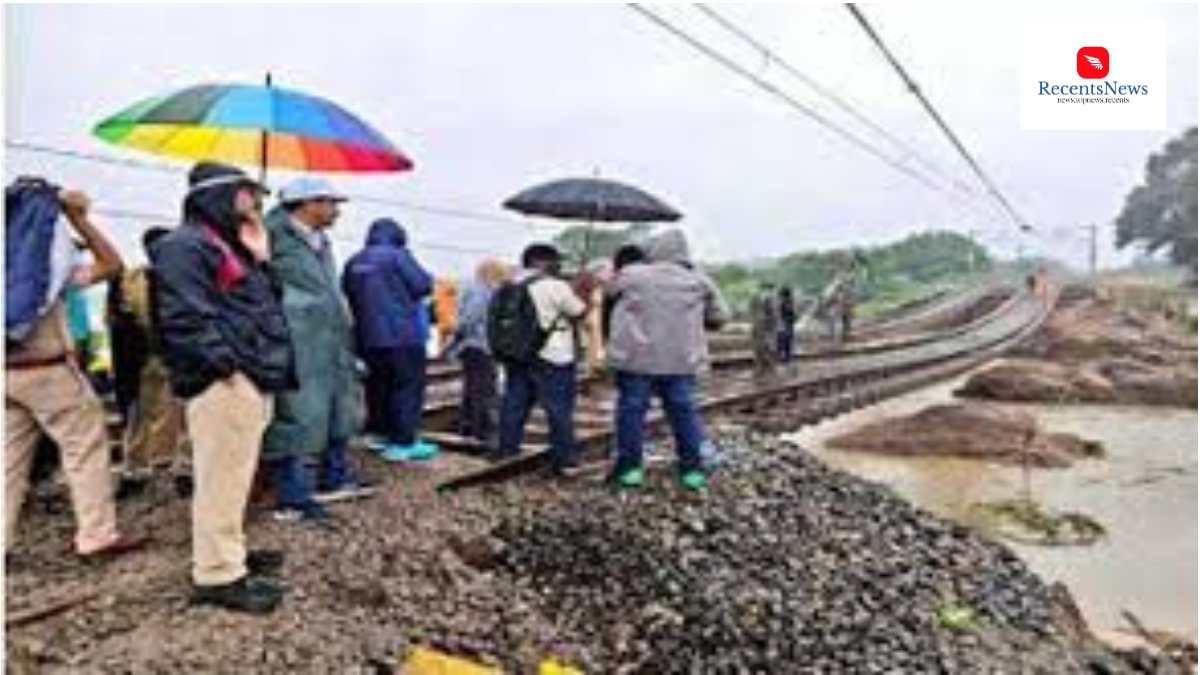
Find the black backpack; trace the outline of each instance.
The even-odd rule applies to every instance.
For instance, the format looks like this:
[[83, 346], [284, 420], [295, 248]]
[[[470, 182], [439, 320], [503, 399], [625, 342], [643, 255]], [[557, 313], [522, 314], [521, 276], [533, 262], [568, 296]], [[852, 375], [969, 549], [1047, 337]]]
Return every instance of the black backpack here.
[[497, 290], [488, 307], [487, 326], [487, 335], [490, 349], [494, 358], [503, 363], [529, 364], [533, 362], [544, 346], [553, 327], [549, 330], [541, 328], [536, 306], [529, 290], [531, 284], [545, 277], [533, 276], [519, 283], [507, 282]]

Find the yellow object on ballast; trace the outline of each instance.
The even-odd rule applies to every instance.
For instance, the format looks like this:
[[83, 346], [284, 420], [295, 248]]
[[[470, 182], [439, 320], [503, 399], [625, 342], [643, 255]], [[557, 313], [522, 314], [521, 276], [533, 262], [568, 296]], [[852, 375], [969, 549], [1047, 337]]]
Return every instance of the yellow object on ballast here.
[[462, 658], [452, 656], [430, 649], [422, 647], [417, 647], [411, 651], [403, 667], [404, 675], [503, 675], [501, 670], [494, 667], [481, 665]]
[[578, 669], [561, 663], [554, 659], [548, 659], [541, 662], [538, 669], [538, 675], [584, 675], [583, 671]]

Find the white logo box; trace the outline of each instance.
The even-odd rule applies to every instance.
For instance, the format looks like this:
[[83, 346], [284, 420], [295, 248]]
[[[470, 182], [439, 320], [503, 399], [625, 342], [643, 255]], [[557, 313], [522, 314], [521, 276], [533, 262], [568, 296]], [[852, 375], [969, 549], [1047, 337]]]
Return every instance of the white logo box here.
[[[1020, 129], [1025, 130], [1161, 130], [1165, 128], [1167, 99], [1165, 29], [1161, 21], [1120, 21], [1098, 17], [1049, 17], [1027, 24], [1022, 37], [1022, 62], [1018, 85], [1020, 105]], [[1109, 53], [1110, 66], [1108, 75], [1102, 79], [1084, 79], [1077, 74], [1077, 52], [1082, 47], [1105, 47]], [[1053, 85], [1088, 85], [1106, 93], [1055, 94], [1039, 95], [1041, 81]], [[1146, 94], [1108, 94], [1106, 83], [1147, 90]], [[1080, 15], [1090, 10], [1084, 5], [1079, 7]]]

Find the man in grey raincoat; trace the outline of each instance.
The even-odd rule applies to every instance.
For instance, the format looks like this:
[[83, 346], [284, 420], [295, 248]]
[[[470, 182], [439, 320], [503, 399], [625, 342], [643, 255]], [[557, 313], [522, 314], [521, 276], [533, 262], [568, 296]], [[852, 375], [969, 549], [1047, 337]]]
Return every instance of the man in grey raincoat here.
[[[346, 456], [348, 443], [357, 429], [360, 415], [357, 395], [351, 318], [342, 297], [327, 230], [339, 216], [338, 204], [346, 199], [321, 178], [303, 177], [285, 186], [280, 193], [280, 204], [268, 214], [265, 222], [271, 233], [271, 273], [283, 288], [283, 307], [294, 341], [299, 389], [278, 396], [274, 417], [264, 436], [263, 455], [279, 503], [274, 515], [280, 520], [327, 519], [322, 502], [368, 495], [372, 490], [356, 478]], [[315, 486], [308, 465], [316, 462]]]

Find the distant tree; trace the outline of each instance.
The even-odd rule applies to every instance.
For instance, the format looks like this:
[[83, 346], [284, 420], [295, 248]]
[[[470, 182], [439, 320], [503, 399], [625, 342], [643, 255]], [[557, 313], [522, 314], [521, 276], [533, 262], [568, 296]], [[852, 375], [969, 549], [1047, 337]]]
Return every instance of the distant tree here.
[[1121, 249], [1132, 244], [1140, 245], [1148, 255], [1165, 250], [1171, 263], [1187, 267], [1195, 279], [1197, 263], [1197, 128], [1193, 127], [1176, 138], [1169, 141], [1161, 152], [1152, 154], [1146, 163], [1144, 184], [1135, 187], [1127, 196], [1122, 210], [1116, 220], [1116, 248]]
[[591, 260], [610, 258], [622, 244], [640, 240], [652, 232], [652, 225], [643, 223], [635, 223], [622, 228], [616, 228], [610, 224], [599, 223], [589, 227], [582, 225], [573, 225], [565, 229], [553, 238], [553, 242], [562, 252], [566, 260], [576, 264], [586, 259]]

